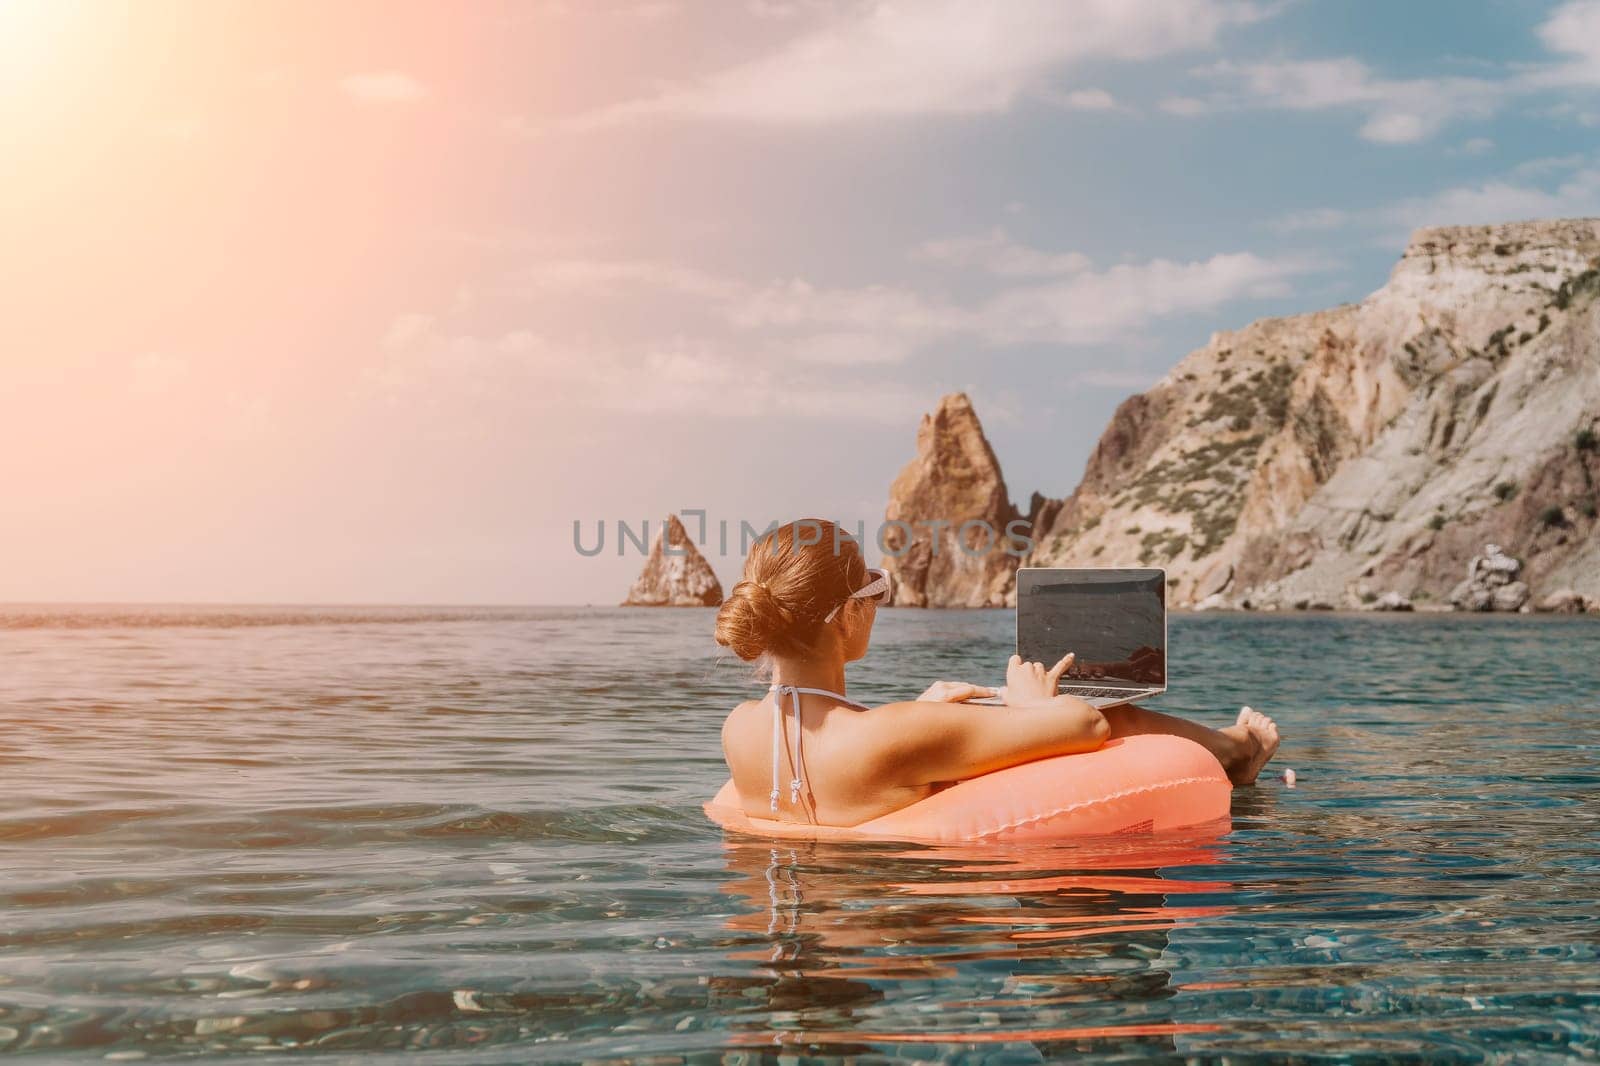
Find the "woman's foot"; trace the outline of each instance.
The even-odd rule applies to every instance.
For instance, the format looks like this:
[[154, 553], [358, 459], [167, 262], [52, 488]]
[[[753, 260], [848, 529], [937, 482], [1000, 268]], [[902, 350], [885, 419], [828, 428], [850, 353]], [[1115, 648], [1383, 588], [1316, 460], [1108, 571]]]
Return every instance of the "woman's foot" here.
[[1279, 733], [1273, 719], [1247, 706], [1241, 709], [1235, 725], [1219, 731], [1236, 742], [1237, 754], [1223, 761], [1230, 780], [1235, 786], [1254, 783], [1262, 767], [1273, 757], [1280, 743]]

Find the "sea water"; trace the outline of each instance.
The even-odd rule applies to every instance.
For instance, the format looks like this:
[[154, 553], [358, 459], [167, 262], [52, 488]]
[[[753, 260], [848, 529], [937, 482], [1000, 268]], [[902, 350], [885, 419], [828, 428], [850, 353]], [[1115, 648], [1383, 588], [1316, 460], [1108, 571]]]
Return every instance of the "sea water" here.
[[[84, 1060], [407, 1057], [430, 1062], [909, 1060], [1007, 1062], [1112, 1059], [1564, 1060], [1600, 1055], [1600, 621], [1593, 618], [1197, 616], [1172, 620], [1172, 691], [1154, 706], [1224, 726], [1246, 702], [1277, 717], [1285, 743], [1259, 787], [1236, 790], [1230, 830], [1021, 848], [774, 844], [725, 838], [698, 807], [725, 779], [717, 733], [729, 706], [759, 690], [748, 668], [713, 645], [709, 610], [7, 607], [0, 615], [0, 1052]], [[1010, 613], [883, 611], [867, 659], [851, 668], [850, 694], [875, 701], [912, 697], [934, 679], [998, 682], [1013, 633]]]

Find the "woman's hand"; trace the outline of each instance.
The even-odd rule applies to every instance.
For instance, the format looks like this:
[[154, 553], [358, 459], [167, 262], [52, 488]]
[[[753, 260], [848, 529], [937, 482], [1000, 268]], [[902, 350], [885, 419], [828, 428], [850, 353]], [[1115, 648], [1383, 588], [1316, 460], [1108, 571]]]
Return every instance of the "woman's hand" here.
[[1069, 652], [1053, 667], [1046, 671], [1042, 663], [1021, 661], [1020, 656], [1014, 654], [1008, 662], [1005, 691], [1005, 701], [1008, 706], [1027, 706], [1047, 703], [1057, 695], [1057, 687], [1060, 677], [1069, 669], [1075, 658], [1075, 654]]
[[938, 681], [933, 684], [917, 699], [921, 702], [957, 703], [980, 698], [992, 697], [997, 694], [997, 690], [991, 687], [976, 685], [964, 682]]

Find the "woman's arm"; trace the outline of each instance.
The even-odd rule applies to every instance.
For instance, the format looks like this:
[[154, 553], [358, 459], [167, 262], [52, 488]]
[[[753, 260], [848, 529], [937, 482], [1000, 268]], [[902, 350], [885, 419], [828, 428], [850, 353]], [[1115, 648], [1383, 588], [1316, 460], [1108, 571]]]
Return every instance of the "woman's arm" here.
[[882, 730], [883, 772], [889, 783], [906, 787], [961, 780], [1040, 758], [1098, 749], [1109, 736], [1110, 726], [1099, 711], [1075, 697], [1054, 695], [1057, 681], [1072, 659], [1070, 655], [1048, 672], [1039, 664], [1022, 663], [1015, 655], [1008, 667], [1006, 707], [976, 707], [955, 703], [899, 703], [882, 708], [877, 718]]

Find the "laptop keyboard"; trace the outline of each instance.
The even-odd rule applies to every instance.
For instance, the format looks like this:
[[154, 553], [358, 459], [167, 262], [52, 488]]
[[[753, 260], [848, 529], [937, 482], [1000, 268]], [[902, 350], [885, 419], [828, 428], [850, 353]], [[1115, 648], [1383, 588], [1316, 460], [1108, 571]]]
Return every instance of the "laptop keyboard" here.
[[1127, 689], [1095, 688], [1072, 686], [1063, 686], [1058, 689], [1061, 693], [1082, 698], [1111, 698], [1142, 695], [1143, 691], [1136, 691]]

